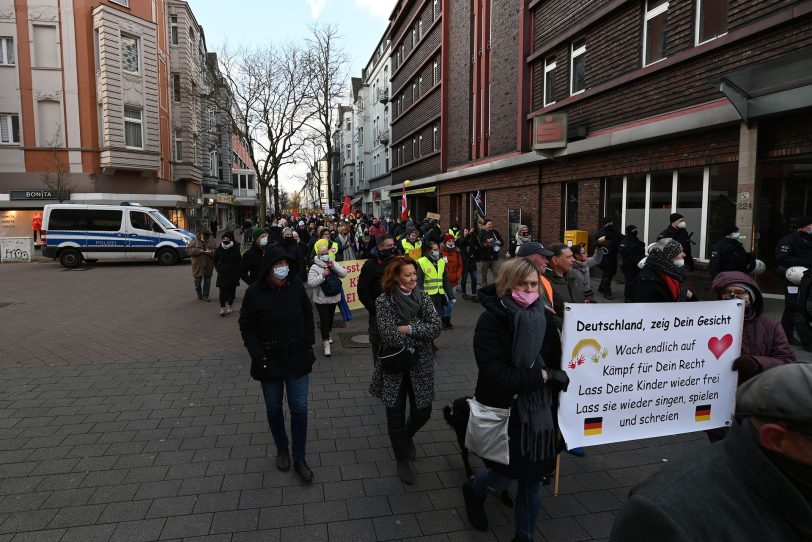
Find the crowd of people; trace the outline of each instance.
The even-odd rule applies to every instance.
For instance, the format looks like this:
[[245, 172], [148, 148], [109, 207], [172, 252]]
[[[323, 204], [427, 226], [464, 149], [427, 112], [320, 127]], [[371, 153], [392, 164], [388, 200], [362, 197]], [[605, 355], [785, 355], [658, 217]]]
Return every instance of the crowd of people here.
[[[249, 248], [242, 250], [232, 231], [222, 233], [219, 245], [206, 230], [189, 246], [197, 298], [208, 302], [212, 272], [216, 269], [221, 317], [230, 314], [240, 280], [246, 284], [238, 324], [251, 360], [251, 376], [261, 384], [269, 426], [277, 449], [276, 468], [285, 471], [293, 468], [304, 484], [314, 480], [306, 459], [308, 377], [315, 361], [315, 307], [325, 359], [331, 356], [331, 332], [336, 308], [343, 300], [341, 280], [347, 273], [341, 262], [364, 259], [357, 283], [357, 296], [368, 312], [372, 363], [369, 392], [385, 405], [387, 429], [400, 479], [406, 484], [415, 484], [416, 434], [430, 418], [434, 398], [435, 341], [443, 331], [452, 329], [453, 308], [458, 297], [483, 305], [472, 339], [477, 371], [476, 400], [487, 408], [509, 411], [509, 462], [484, 459], [485, 467], [461, 487], [469, 521], [478, 530], [490, 527], [484, 505], [488, 492], [519, 484], [514, 509], [516, 541], [534, 540], [542, 484], [549, 480], [557, 454], [567, 447], [560, 438], [555, 415], [558, 391], [566, 391], [570, 380], [560, 366], [562, 329], [566, 303], [595, 303], [591, 270], [601, 270], [600, 294], [611, 301], [614, 275], [619, 264], [625, 279], [623, 298], [628, 302], [689, 302], [699, 299], [688, 287], [688, 271], [695, 268], [685, 218], [675, 212], [657, 241], [647, 246], [639, 239], [637, 227], [629, 224], [621, 235], [607, 216], [592, 237], [590, 254], [586, 246], [555, 243], [545, 246], [533, 239], [527, 226], [520, 225], [508, 243], [487, 217], [477, 227], [461, 228], [457, 223], [444, 230], [435, 219], [417, 223], [363, 216], [275, 218], [268, 228], [251, 228]], [[746, 307], [741, 353], [731, 368], [738, 371], [742, 420], [730, 430], [709, 431], [710, 441], [725, 440], [714, 453], [723, 458], [745, 448], [752, 466], [770, 463], [773, 476], [782, 480], [767, 489], [782, 488], [789, 506], [809, 513], [812, 441], [795, 438], [798, 433], [808, 439], [812, 407], [801, 421], [795, 408], [768, 395], [781, 378], [806, 382], [806, 404], [811, 396], [809, 368], [782, 370], [796, 361], [787, 322], [777, 323], [763, 315], [763, 295], [751, 274], [756, 260], [742, 248], [733, 226], [711, 250], [712, 299], [740, 299]], [[693, 514], [671, 512], [671, 501], [689, 500], [697, 488], [679, 485], [686, 495], [664, 500], [657, 492], [678, 477], [673, 468], [635, 490], [615, 529], [613, 540], [642, 540], [655, 531], [664, 540], [706, 539], [688, 528], [697, 522]], [[812, 254], [812, 218], [808, 229], [778, 248], [788, 266]], [[792, 521], [772, 516], [770, 524], [779, 532], [789, 532]], [[283, 405], [286, 395], [290, 413], [291, 440], [286, 432]], [[782, 376], [767, 376], [778, 368]], [[791, 325], [800, 326], [792, 313]]]

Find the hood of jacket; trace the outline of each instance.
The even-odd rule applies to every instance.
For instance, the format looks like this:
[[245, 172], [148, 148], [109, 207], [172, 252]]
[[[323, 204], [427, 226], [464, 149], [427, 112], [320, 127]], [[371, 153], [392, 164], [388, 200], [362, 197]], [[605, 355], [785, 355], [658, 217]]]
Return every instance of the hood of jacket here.
[[740, 283], [745, 284], [753, 290], [755, 298], [752, 304], [754, 317], [760, 316], [763, 311], [763, 298], [762, 293], [753, 278], [748, 275], [738, 271], [729, 271], [720, 273], [715, 277], [712, 283], [712, 290], [714, 299], [718, 299], [725, 287], [733, 283]]
[[268, 245], [264, 252], [261, 268], [260, 277], [264, 279], [272, 269], [273, 265], [281, 260], [288, 260], [288, 255], [275, 245]]
[[513, 320], [497, 294], [495, 285], [491, 284], [478, 290], [477, 296], [484, 309], [500, 319], [507, 319], [507, 321], [512, 322]]

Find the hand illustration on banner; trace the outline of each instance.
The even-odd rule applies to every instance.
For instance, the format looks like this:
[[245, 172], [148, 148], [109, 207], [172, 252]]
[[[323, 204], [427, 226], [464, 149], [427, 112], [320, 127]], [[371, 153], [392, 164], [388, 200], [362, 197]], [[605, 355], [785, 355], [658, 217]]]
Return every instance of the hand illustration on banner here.
[[739, 300], [690, 303], [602, 305], [567, 304], [563, 326], [562, 365], [571, 379], [568, 391], [560, 394], [559, 425], [569, 447], [587, 446], [696, 431], [729, 425], [733, 415], [737, 374], [732, 368], [733, 360], [739, 356], [743, 322], [743, 306]]

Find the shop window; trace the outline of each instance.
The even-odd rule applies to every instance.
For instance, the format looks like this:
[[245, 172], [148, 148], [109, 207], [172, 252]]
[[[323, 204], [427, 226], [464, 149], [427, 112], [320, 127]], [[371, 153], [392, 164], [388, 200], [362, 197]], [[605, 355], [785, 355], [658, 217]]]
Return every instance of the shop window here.
[[678, 174], [676, 211], [684, 216], [690, 232], [694, 232], [691, 247], [691, 254], [697, 259], [700, 255], [700, 243], [702, 215], [703, 191], [703, 168], [698, 168], [680, 170]]
[[728, 18], [728, 0], [697, 0], [696, 29], [696, 44], [703, 43], [723, 35], [727, 32]]
[[643, 39], [643, 65], [645, 66], [663, 59], [666, 57], [666, 31], [667, 13], [669, 6], [669, 2], [664, 0], [647, 0], [644, 20]]
[[709, 184], [707, 230], [705, 254], [709, 254], [709, 248], [723, 237], [722, 230], [727, 226], [735, 224], [736, 218], [736, 209], [738, 168], [736, 164], [727, 164], [709, 167]]
[[586, 48], [585, 37], [571, 43], [570, 82], [570, 94], [575, 95], [585, 90], [585, 72]]
[[578, 223], [577, 219], [578, 209], [578, 202], [579, 182], [568, 182], [565, 186], [565, 217], [564, 230], [574, 230], [578, 229]]
[[626, 193], [624, 225], [632, 224], [638, 227], [645, 234], [644, 227], [646, 223], [646, 205], [647, 177], [645, 174], [627, 175], [626, 182]]
[[669, 216], [673, 212], [673, 170], [654, 172], [650, 174], [648, 214], [647, 242], [654, 242], [661, 231], [668, 227], [669, 223]]
[[607, 177], [604, 181], [603, 215], [610, 217], [614, 220], [616, 226], [622, 225], [623, 209], [623, 177]]

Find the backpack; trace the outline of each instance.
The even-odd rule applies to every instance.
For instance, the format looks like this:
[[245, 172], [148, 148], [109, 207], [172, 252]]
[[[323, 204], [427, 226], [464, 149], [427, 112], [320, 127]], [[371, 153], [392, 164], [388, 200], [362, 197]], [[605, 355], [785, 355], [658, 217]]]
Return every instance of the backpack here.
[[332, 270], [329, 275], [325, 278], [324, 282], [320, 286], [322, 291], [325, 296], [330, 297], [340, 294], [342, 286], [342, 283], [340, 279]]

